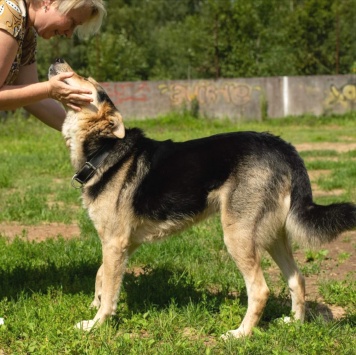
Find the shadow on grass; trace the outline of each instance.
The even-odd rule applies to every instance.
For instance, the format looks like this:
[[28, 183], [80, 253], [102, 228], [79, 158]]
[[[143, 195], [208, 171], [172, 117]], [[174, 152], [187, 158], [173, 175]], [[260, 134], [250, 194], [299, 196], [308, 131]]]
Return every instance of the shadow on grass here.
[[[227, 286], [222, 284], [215, 287], [196, 286], [193, 278], [183, 270], [164, 268], [156, 268], [154, 269], [149, 269], [138, 275], [131, 273], [126, 273], [123, 285], [126, 302], [129, 310], [134, 313], [145, 313], [153, 307], [158, 310], [168, 308], [173, 302], [178, 308], [182, 308], [190, 304], [197, 304], [204, 303], [204, 306], [211, 312], [217, 313], [220, 312], [221, 305], [227, 303], [233, 305], [236, 300], [236, 305], [240, 305], [247, 308], [247, 296], [245, 286], [233, 292], [229, 291]], [[290, 313], [290, 305], [288, 301], [285, 297], [277, 297], [271, 294], [265, 309], [264, 320], [269, 321]]]
[[63, 293], [72, 294], [82, 292], [85, 294], [92, 294], [94, 291], [95, 276], [100, 263], [90, 263], [86, 262], [78, 265], [65, 267], [66, 266], [57, 266], [54, 264], [48, 264], [40, 268], [28, 268], [24, 266], [15, 267], [12, 271], [8, 271], [0, 270], [0, 300], [5, 297], [16, 300], [20, 294], [46, 293], [49, 287], [61, 288]]
[[[126, 302], [130, 312], [143, 314], [153, 307], [158, 310], [168, 308], [172, 301], [178, 307], [184, 307], [191, 303], [196, 304], [203, 302], [210, 312], [219, 313], [220, 306], [227, 302], [235, 300], [246, 308], [247, 300], [245, 286], [235, 292], [230, 292], [221, 285], [213, 289], [201, 286], [197, 287], [192, 276], [184, 270], [166, 267], [156, 267], [152, 269], [145, 269], [137, 275], [129, 272], [125, 274], [122, 293], [121, 302]], [[28, 269], [24, 267], [15, 267], [10, 273], [0, 269], [0, 300], [5, 297], [16, 300], [21, 295], [30, 295], [34, 293], [46, 293], [49, 288], [60, 288], [63, 293], [74, 294], [79, 292], [89, 295], [94, 295], [95, 276], [100, 263], [92, 261], [87, 261], [66, 267], [59, 267], [53, 264], [48, 264], [42, 268]], [[263, 316], [262, 321], [267, 327], [269, 322], [286, 315], [290, 314], [290, 297], [270, 295]], [[327, 305], [323, 305], [323, 312], [328, 314], [328, 318], [332, 321], [332, 313]], [[317, 303], [312, 308], [317, 309]]]
[[126, 302], [130, 310], [135, 313], [140, 313], [145, 312], [154, 305], [157, 310], [167, 308], [173, 301], [178, 307], [182, 307], [190, 303], [196, 303], [201, 302], [204, 298], [209, 297], [218, 296], [218, 293], [214, 294], [202, 288], [197, 288], [192, 277], [183, 270], [175, 269], [170, 270], [168, 267], [157, 267], [153, 269], [144, 269], [144, 272], [137, 275], [130, 273], [126, 273], [123, 284], [124, 292], [126, 295]]
[[[231, 304], [242, 305], [245, 309], [247, 306], [247, 296], [245, 286], [234, 292], [229, 291], [226, 285], [217, 285], [217, 287], [196, 287], [193, 277], [183, 270], [165, 268], [146, 269], [138, 275], [131, 273], [126, 273], [123, 286], [126, 296], [125, 302], [131, 312], [143, 314], [153, 307], [156, 309], [166, 309], [173, 302], [178, 307], [184, 307], [191, 303], [198, 304], [204, 302], [204, 306], [208, 308], [210, 312], [219, 313], [222, 304]], [[279, 295], [271, 294], [268, 299], [261, 321], [260, 326], [268, 328], [269, 325], [273, 320], [280, 319], [291, 314], [291, 300], [289, 295], [281, 294]], [[316, 317], [322, 317], [326, 322], [339, 321], [343, 323], [355, 324], [355, 316], [348, 316], [339, 318], [335, 318], [331, 309], [327, 304], [318, 302], [306, 301], [306, 322], [314, 322]], [[243, 310], [241, 315], [245, 315]]]

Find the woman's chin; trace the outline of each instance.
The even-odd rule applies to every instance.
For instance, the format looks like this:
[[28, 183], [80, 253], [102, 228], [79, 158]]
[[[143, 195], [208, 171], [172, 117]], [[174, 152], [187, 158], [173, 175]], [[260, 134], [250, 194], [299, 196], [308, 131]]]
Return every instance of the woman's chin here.
[[42, 32], [43, 33], [39, 32], [38, 31], [38, 36], [46, 40], [48, 40], [55, 36], [55, 34]]

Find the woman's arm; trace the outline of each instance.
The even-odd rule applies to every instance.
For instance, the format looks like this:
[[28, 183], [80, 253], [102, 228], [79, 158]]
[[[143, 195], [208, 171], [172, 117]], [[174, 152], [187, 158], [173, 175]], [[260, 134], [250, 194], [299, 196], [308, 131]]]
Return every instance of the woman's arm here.
[[38, 82], [37, 68], [36, 63], [27, 66], [21, 67], [18, 77], [14, 85], [4, 85], [5, 81], [15, 57], [18, 49], [18, 45], [15, 39], [5, 31], [0, 30], [0, 41], [1, 45], [0, 56], [0, 110], [12, 110], [20, 107], [24, 107], [45, 123], [56, 129], [60, 130], [65, 116], [65, 111], [59, 104], [50, 98], [53, 98], [77, 110], [82, 106], [90, 103], [92, 99], [84, 94], [90, 94], [90, 91], [68, 85], [63, 81], [73, 75], [73, 73], [62, 73], [44, 82]]
[[[0, 58], [0, 110], [12, 110], [43, 99], [48, 98], [48, 89], [46, 83], [37, 83], [33, 85], [19, 85], [21, 86], [4, 85], [6, 79], [10, 71], [13, 62], [16, 56], [18, 49], [18, 44], [15, 38], [14, 38], [8, 33], [0, 29], [0, 41], [1, 45]], [[22, 84], [28, 84], [28, 82], [24, 83]]]
[[[49, 126], [56, 129], [60, 131], [66, 115], [65, 111], [62, 105], [58, 102], [52, 99], [48, 98], [46, 87], [42, 90], [44, 90], [44, 94], [45, 99], [32, 103], [24, 105], [24, 108], [43, 122]], [[19, 76], [14, 87], [15, 87], [18, 92], [22, 86], [23, 90], [27, 90], [36, 86], [40, 86], [47, 83], [38, 83], [38, 75], [36, 63], [22, 67], [20, 70]], [[41, 94], [41, 90], [39, 90], [39, 97]]]

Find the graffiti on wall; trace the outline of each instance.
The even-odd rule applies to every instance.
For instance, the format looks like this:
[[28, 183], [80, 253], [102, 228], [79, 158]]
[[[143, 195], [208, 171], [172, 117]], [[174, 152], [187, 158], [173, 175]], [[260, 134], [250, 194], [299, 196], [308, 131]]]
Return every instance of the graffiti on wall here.
[[[299, 114], [306, 107], [308, 112], [334, 112], [341, 113], [356, 109], [356, 83], [354, 77], [345, 78], [335, 77], [335, 82], [331, 86], [329, 78], [320, 82], [315, 90], [305, 93], [299, 93], [295, 85], [290, 85], [290, 91], [287, 97], [281, 96], [281, 81], [275, 81], [240, 79], [205, 80], [153, 82], [120, 82], [102, 83], [109, 96], [117, 106], [121, 108], [126, 115], [134, 117], [147, 117], [165, 113], [173, 109], [191, 109], [197, 106], [205, 116], [240, 118], [245, 117], [255, 118], [262, 115], [262, 111], [267, 104], [266, 96], [268, 93], [268, 114], [272, 117], [280, 117], [281, 112], [280, 108], [284, 101], [297, 97], [302, 104], [295, 109], [292, 104], [290, 108], [290, 114]], [[317, 99], [311, 100], [310, 94]], [[324, 97], [319, 97], [322, 92]]]
[[150, 85], [146, 82], [141, 82], [135, 83], [131, 82], [123, 83], [119, 83], [102, 83], [103, 88], [104, 88], [108, 95], [115, 103], [115, 104], [119, 105], [126, 102], [145, 102], [149, 100], [150, 90]]
[[161, 94], [169, 96], [172, 106], [180, 106], [188, 102], [192, 102], [195, 98], [200, 104], [210, 105], [220, 103], [231, 104], [237, 106], [243, 106], [247, 104], [251, 101], [253, 90], [261, 90], [259, 86], [251, 86], [244, 83], [227, 83], [219, 84], [210, 82], [202, 82], [191, 84], [178, 83], [166, 84], [162, 84], [158, 87], [161, 93]]
[[346, 84], [339, 88], [334, 85], [330, 85], [330, 90], [327, 97], [325, 102], [327, 106], [333, 106], [340, 105], [345, 109], [349, 109], [353, 107], [356, 103], [356, 84]]

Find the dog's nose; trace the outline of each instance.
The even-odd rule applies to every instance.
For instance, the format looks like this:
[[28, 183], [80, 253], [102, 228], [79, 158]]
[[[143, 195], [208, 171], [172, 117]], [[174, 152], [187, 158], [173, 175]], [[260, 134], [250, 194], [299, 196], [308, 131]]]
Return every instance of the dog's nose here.
[[62, 64], [66, 62], [61, 58], [56, 58], [55, 61], [55, 63], [59, 63]]

